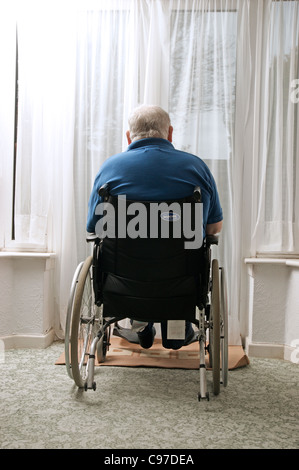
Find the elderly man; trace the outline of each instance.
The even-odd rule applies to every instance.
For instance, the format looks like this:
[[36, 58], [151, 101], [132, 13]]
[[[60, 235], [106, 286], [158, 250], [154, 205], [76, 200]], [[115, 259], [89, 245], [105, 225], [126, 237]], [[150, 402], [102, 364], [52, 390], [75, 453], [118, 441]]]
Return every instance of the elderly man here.
[[[95, 179], [94, 186], [90, 197], [87, 224], [87, 231], [93, 233], [99, 217], [96, 213], [96, 207], [101, 201], [98, 191], [103, 184], [108, 183], [110, 193], [114, 196], [125, 195], [129, 200], [148, 201], [162, 201], [178, 199], [191, 196], [195, 187], [200, 186], [203, 206], [203, 235], [220, 233], [222, 226], [223, 214], [215, 181], [207, 165], [197, 156], [175, 149], [172, 143], [173, 128], [168, 113], [159, 107], [151, 105], [143, 105], [133, 110], [129, 118], [129, 129], [126, 134], [128, 143], [127, 150], [109, 158], [104, 162]], [[194, 339], [194, 332], [190, 322], [186, 322], [185, 340], [167, 340], [166, 331], [166, 325], [163, 321], [161, 325], [163, 347], [177, 349], [189, 343]], [[154, 343], [155, 329], [152, 323], [148, 323], [142, 330], [138, 332], [139, 341], [142, 347], [149, 348]]]

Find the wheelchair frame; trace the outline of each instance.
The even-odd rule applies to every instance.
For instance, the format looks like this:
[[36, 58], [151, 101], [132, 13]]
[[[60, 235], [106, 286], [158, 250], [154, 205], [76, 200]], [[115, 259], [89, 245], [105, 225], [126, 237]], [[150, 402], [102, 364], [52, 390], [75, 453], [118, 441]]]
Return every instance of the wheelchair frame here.
[[[99, 254], [101, 247], [101, 240], [94, 235], [86, 241], [94, 243], [93, 255], [78, 265], [74, 275], [71, 287], [67, 312], [65, 332], [65, 358], [67, 373], [79, 388], [96, 390], [96, 384], [94, 380], [95, 359], [97, 354], [98, 363], [104, 362], [109, 349], [111, 325], [128, 317], [104, 317], [103, 306], [99, 293], [99, 289], [97, 277]], [[205, 399], [209, 400], [209, 394], [207, 382], [206, 351], [208, 354], [208, 365], [212, 370], [213, 394], [217, 396], [220, 392], [220, 383], [226, 388], [228, 381], [228, 319], [226, 285], [224, 269], [220, 267], [217, 259], [211, 260], [211, 245], [219, 243], [216, 236], [207, 236], [205, 242], [205, 248], [208, 259], [208, 281], [204, 295], [206, 299], [201, 306], [196, 308], [196, 314], [193, 323], [198, 327], [199, 357], [199, 386], [198, 400]]]

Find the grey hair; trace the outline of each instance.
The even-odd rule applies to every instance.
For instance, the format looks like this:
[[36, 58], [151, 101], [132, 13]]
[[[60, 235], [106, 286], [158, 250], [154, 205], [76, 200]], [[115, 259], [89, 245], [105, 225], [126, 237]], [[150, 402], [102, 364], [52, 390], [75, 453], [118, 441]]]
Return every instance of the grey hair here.
[[129, 124], [130, 136], [132, 141], [138, 140], [146, 138], [160, 138], [167, 139], [169, 131], [170, 123], [170, 118], [167, 112], [162, 109], [161, 107], [153, 105], [141, 105], [133, 110], [130, 115], [128, 120]]

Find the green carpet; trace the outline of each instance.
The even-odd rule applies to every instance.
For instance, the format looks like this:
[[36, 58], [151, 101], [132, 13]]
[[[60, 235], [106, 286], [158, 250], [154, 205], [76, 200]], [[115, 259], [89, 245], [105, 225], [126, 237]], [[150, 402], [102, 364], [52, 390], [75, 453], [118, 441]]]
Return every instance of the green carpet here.
[[[1, 378], [0, 395], [1, 410], [0, 417], [0, 449], [7, 449], [185, 449], [293, 449], [299, 447], [299, 365], [281, 360], [251, 358], [248, 366], [230, 371], [228, 385], [216, 398], [210, 392], [210, 401], [198, 401], [199, 380], [198, 371], [190, 370], [151, 368], [96, 367], [95, 379], [97, 383], [97, 390], [85, 392], [77, 389], [68, 375], [64, 366], [56, 366], [55, 362], [64, 349], [64, 344], [58, 341], [45, 350], [6, 350], [4, 359], [0, 365]], [[211, 387], [211, 376], [208, 372], [208, 386]]]

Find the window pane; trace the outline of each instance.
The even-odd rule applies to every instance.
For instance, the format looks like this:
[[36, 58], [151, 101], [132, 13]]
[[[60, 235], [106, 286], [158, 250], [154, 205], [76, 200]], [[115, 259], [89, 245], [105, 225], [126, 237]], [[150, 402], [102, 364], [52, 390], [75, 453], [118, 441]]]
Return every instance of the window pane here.
[[221, 12], [184, 11], [172, 13], [172, 31], [170, 72], [171, 80], [170, 84], [171, 96], [170, 110], [174, 117], [174, 124], [184, 138], [180, 146], [184, 150], [194, 153], [205, 159], [230, 159], [235, 100], [236, 41], [236, 24], [237, 17], [236, 12]]

